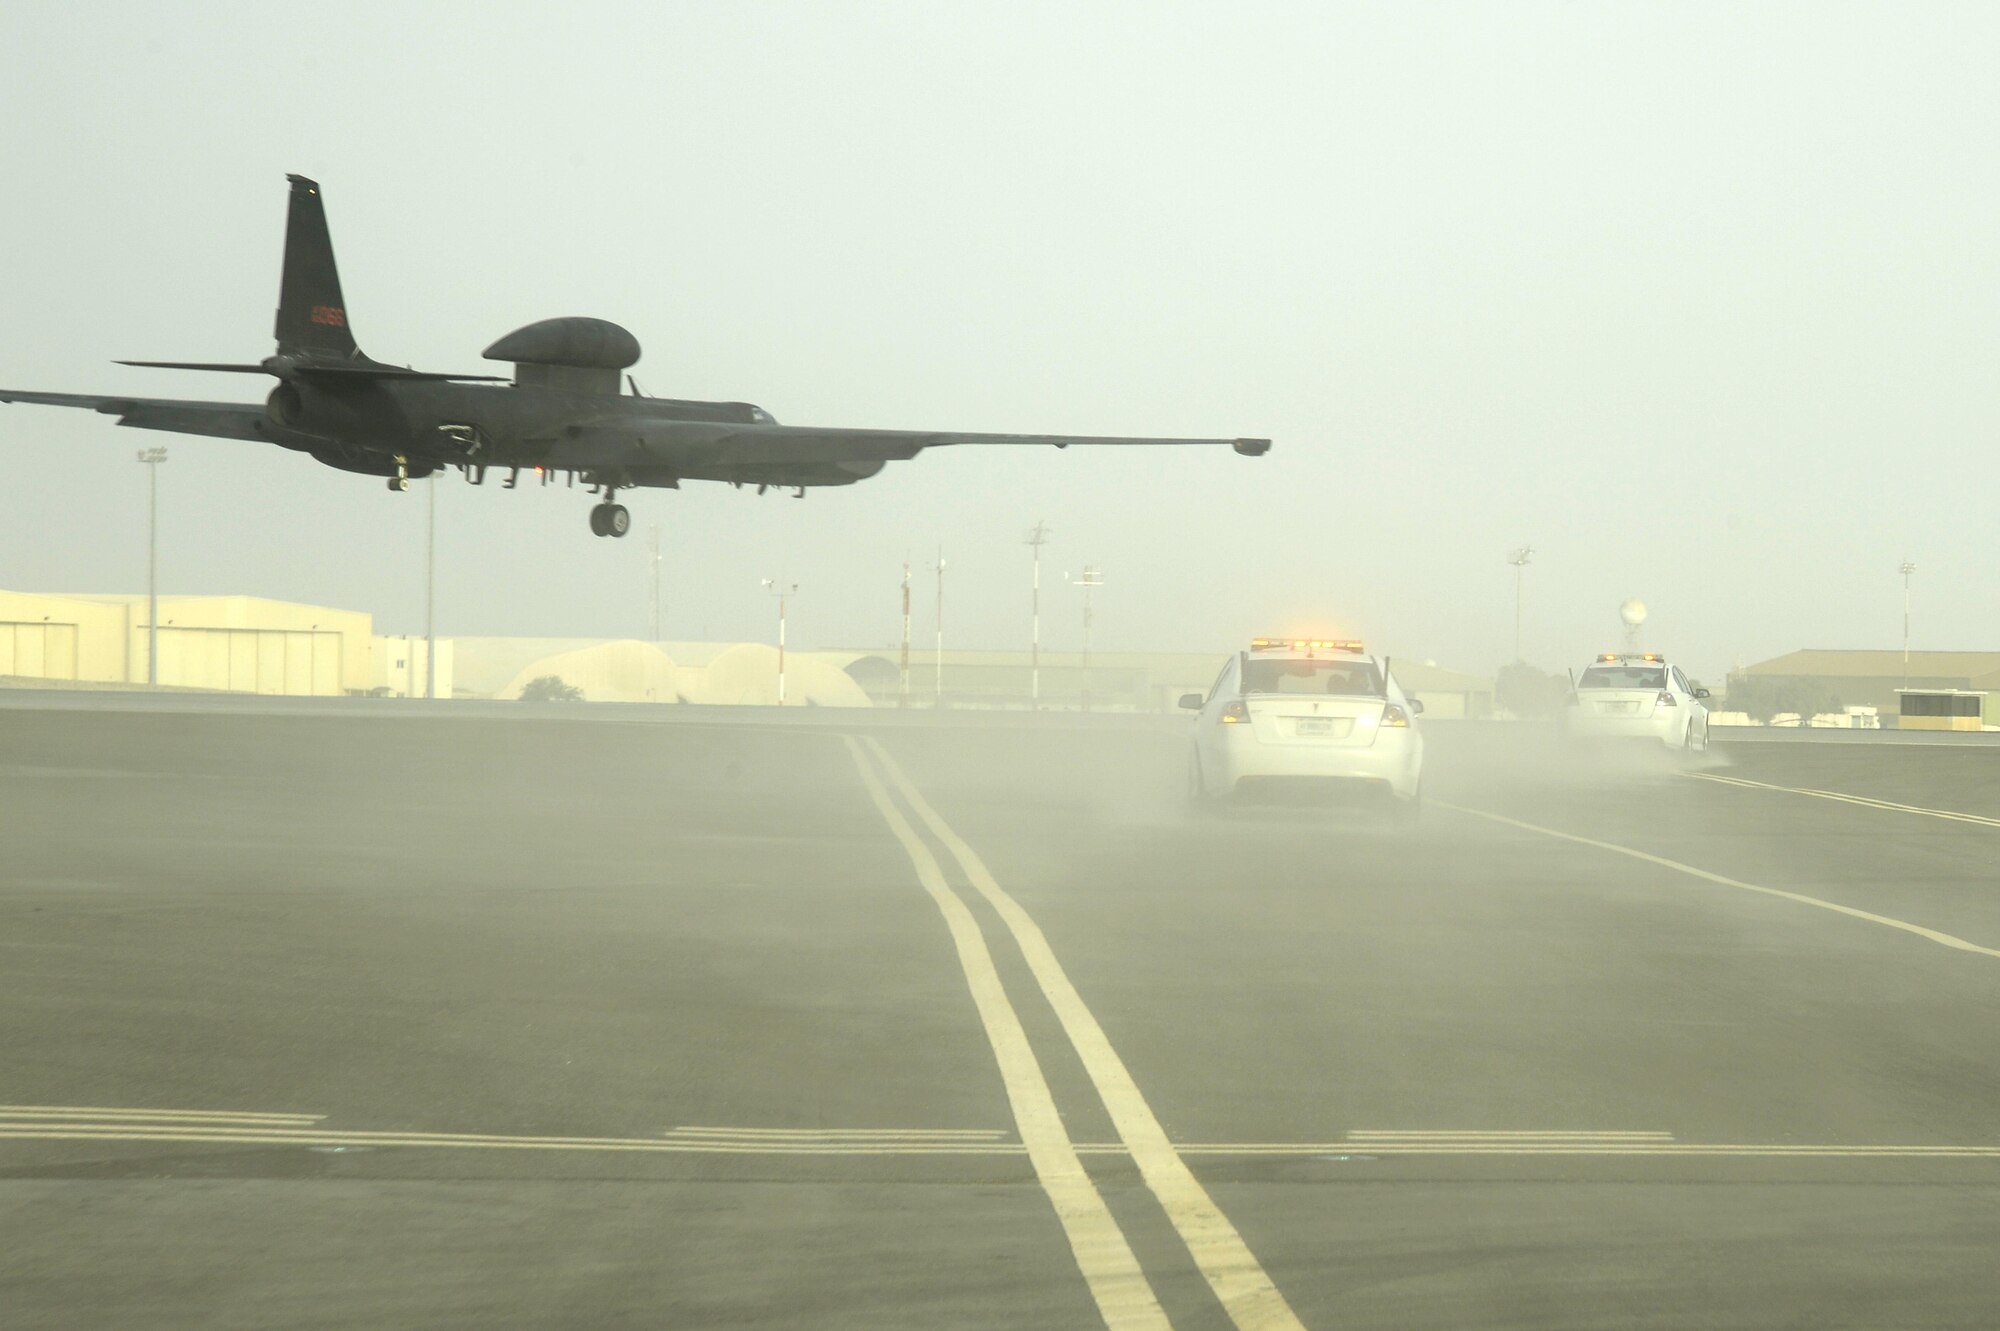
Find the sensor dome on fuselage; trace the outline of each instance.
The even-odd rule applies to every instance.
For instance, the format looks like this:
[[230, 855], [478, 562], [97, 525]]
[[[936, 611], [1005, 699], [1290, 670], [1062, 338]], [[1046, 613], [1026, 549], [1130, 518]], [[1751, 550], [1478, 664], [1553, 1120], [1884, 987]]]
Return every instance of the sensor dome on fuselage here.
[[485, 359], [514, 362], [516, 385], [571, 392], [618, 395], [620, 372], [639, 361], [642, 349], [633, 334], [615, 323], [591, 317], [569, 316], [542, 320], [517, 329], [491, 344], [482, 354]]

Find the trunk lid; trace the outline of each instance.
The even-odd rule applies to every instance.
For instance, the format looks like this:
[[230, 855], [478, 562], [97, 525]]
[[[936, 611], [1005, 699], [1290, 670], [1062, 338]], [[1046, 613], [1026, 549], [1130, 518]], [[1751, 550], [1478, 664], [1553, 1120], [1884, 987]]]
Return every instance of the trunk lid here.
[[1247, 696], [1244, 700], [1257, 739], [1264, 744], [1330, 747], [1363, 747], [1373, 744], [1386, 703], [1382, 698], [1269, 694]]

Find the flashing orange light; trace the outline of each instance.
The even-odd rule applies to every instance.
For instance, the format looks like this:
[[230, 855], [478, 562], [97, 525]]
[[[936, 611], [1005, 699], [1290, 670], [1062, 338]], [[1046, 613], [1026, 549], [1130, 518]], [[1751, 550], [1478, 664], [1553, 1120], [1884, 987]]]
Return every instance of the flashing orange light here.
[[1249, 719], [1247, 708], [1243, 702], [1239, 700], [1228, 704], [1223, 711], [1220, 718], [1221, 724], [1240, 724], [1247, 723]]
[[1383, 727], [1398, 728], [1407, 728], [1410, 724], [1408, 715], [1400, 705], [1390, 704], [1385, 707], [1380, 723]]
[[1294, 639], [1270, 637], [1261, 637], [1252, 639], [1251, 650], [1298, 650], [1302, 651], [1323, 650], [1341, 651], [1359, 654], [1364, 651], [1364, 644], [1359, 640]]

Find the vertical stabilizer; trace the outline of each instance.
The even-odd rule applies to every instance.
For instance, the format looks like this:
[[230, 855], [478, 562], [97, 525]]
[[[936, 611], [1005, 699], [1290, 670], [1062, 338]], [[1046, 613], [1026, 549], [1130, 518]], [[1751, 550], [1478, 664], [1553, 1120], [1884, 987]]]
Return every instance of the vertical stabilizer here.
[[298, 175], [288, 175], [291, 187], [280, 296], [275, 332], [279, 353], [315, 359], [367, 360], [359, 351], [349, 327], [320, 190], [317, 182]]

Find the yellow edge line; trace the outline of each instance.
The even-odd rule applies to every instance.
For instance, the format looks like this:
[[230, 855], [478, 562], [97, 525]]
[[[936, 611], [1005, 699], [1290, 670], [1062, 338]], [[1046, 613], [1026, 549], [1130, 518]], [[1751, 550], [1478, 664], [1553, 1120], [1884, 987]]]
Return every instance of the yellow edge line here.
[[1569, 833], [1487, 811], [1435, 800], [1434, 804], [1441, 807], [1543, 835], [1615, 853], [1680, 872], [1710, 882], [1818, 908], [1905, 932], [1956, 950], [2000, 959], [2000, 949], [1986, 947], [1956, 936], [1916, 924], [1803, 894], [1745, 882], [1626, 846]]
[[1688, 773], [1695, 778], [1743, 787], [1795, 794], [1843, 802], [1882, 810], [1907, 813], [2000, 828], [2000, 818], [1920, 806], [1909, 805], [1836, 791], [1792, 787], [1742, 778], [1700, 773]]
[[0, 1105], [0, 1117], [89, 1116], [99, 1118], [176, 1119], [309, 1124], [323, 1120], [324, 1115], [246, 1111], [168, 1110], [82, 1106]]

